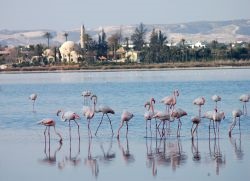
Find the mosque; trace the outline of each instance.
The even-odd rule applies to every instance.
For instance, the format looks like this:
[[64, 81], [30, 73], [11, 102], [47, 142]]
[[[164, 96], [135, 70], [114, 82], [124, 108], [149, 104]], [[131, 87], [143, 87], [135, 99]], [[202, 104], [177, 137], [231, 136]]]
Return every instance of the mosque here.
[[64, 62], [70, 63], [71, 62], [77, 63], [79, 58], [82, 57], [81, 53], [81, 49], [84, 49], [85, 47], [85, 39], [84, 41], [85, 30], [84, 25], [81, 26], [80, 39], [80, 46], [72, 41], [67, 41], [63, 43], [59, 49], [60, 52], [62, 57], [61, 61]]

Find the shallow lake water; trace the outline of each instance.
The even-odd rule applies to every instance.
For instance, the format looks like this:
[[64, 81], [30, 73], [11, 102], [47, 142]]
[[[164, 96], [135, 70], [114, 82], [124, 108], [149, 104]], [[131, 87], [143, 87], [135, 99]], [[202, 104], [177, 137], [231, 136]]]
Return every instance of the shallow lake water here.
[[[250, 176], [250, 105], [247, 116], [242, 116], [240, 130], [238, 124], [233, 131], [232, 137], [228, 138], [228, 129], [232, 121], [232, 110], [236, 108], [242, 109], [242, 103], [238, 100], [241, 94], [250, 93], [250, 69], [242, 68], [238, 69], [209, 69], [199, 70], [195, 69], [152, 71], [91, 72], [65, 72], [43, 73], [0, 73], [0, 180], [8, 181], [19, 180], [129, 180], [187, 180], [234, 180], [238, 179], [249, 180]], [[177, 122], [171, 123], [171, 128], [168, 135], [163, 139], [156, 138], [154, 128], [151, 138], [145, 138], [144, 103], [152, 97], [156, 99], [155, 110], [162, 110], [167, 109], [159, 102], [163, 97], [171, 95], [174, 89], [178, 89], [180, 93], [176, 106], [185, 110], [189, 114], [182, 118], [181, 136], [176, 138]], [[115, 134], [112, 138], [109, 122], [106, 116], [99, 129], [98, 136], [88, 137], [87, 122], [82, 113], [84, 100], [80, 93], [85, 90], [89, 90], [98, 96], [98, 104], [110, 105], [115, 111], [115, 115], [110, 115]], [[198, 135], [192, 142], [190, 133], [192, 116], [198, 115], [198, 107], [192, 103], [195, 98], [202, 96], [206, 97], [206, 102], [202, 109], [202, 113], [214, 109], [214, 103], [210, 97], [215, 94], [222, 96], [222, 101], [218, 103], [218, 110], [225, 112], [225, 118], [220, 125], [220, 136], [215, 138], [213, 131], [209, 134], [209, 121], [203, 118], [198, 129]], [[72, 121], [70, 133], [68, 123], [61, 121], [56, 115], [57, 109], [71, 110], [80, 115], [80, 136], [76, 126]], [[59, 144], [57, 135], [51, 130], [50, 139], [43, 134], [45, 127], [36, 124], [42, 118], [53, 118], [56, 122], [57, 131], [61, 133], [63, 138], [63, 143]], [[122, 127], [120, 139], [116, 138], [117, 130], [120, 124], [120, 116], [124, 109], [133, 113], [134, 117], [129, 123], [128, 137], [126, 139], [126, 128]], [[91, 121], [90, 130], [94, 133], [102, 116], [99, 112]], [[28, 98], [32, 92], [38, 93], [38, 97], [35, 103], [35, 111], [32, 110], [32, 103]], [[155, 123], [153, 119], [152, 124], [153, 129]]]

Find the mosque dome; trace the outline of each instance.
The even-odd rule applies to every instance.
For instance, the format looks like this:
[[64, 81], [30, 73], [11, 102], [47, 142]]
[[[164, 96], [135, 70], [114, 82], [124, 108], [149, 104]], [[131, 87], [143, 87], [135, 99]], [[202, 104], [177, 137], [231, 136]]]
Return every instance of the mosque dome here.
[[72, 52], [73, 51], [77, 51], [79, 50], [79, 46], [75, 43], [72, 41], [67, 41], [63, 43], [59, 49], [62, 55], [63, 54], [68, 54]]
[[49, 56], [54, 56], [54, 51], [50, 49], [46, 49], [45, 51], [44, 49], [43, 55], [48, 57]]

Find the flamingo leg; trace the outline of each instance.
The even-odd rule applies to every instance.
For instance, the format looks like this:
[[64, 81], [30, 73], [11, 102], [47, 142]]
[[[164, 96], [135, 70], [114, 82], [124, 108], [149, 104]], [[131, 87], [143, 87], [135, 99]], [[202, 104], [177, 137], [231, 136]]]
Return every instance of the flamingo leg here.
[[146, 120], [146, 139], [147, 137], [147, 126], [148, 120]]
[[95, 137], [96, 136], [99, 128], [102, 123], [104, 115], [103, 113], [101, 120], [95, 133]]
[[191, 135], [193, 141], [193, 128], [194, 124], [193, 122], [191, 129]]
[[120, 126], [118, 130], [117, 138], [119, 139], [120, 129], [123, 127], [124, 121], [122, 121]]
[[126, 132], [126, 137], [127, 139], [128, 131], [128, 122], [126, 122], [127, 131]]
[[80, 141], [80, 132], [79, 127], [80, 127], [76, 120], [73, 121], [76, 123], [76, 124], [78, 128], [78, 135]]
[[245, 112], [246, 114], [244, 115], [247, 115], [247, 110], [246, 101], [245, 104]]
[[241, 131], [240, 128], [240, 116], [239, 119], [239, 131]]
[[92, 135], [90, 127], [90, 119], [88, 119], [88, 127], [89, 137], [92, 138]]
[[152, 134], [151, 123], [151, 119], [150, 122], [150, 132], [152, 138]]
[[108, 114], [106, 114], [109, 120], [111, 129], [112, 131], [112, 135], [113, 137], [114, 133], [113, 131], [111, 119], [109, 118]]
[[57, 132], [55, 128], [55, 124], [53, 127], [54, 127], [54, 130], [56, 134], [60, 137], [60, 141], [59, 139], [60, 145], [62, 142], [62, 135], [61, 137], [60, 133]]

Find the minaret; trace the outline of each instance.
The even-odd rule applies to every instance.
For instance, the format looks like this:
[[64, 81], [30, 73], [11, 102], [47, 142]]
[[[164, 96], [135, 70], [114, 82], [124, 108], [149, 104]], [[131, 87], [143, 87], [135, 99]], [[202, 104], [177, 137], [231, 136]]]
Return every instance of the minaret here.
[[80, 41], [81, 48], [84, 49], [85, 47], [85, 39], [84, 34], [85, 36], [85, 29], [83, 24], [81, 27]]

